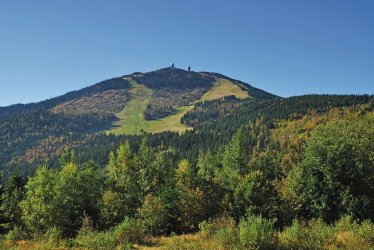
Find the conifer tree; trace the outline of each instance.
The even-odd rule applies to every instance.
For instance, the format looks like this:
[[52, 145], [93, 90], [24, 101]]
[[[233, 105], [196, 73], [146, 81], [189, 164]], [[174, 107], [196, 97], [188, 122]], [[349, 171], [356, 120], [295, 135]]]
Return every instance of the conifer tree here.
[[21, 221], [22, 211], [20, 206], [20, 202], [24, 199], [25, 193], [25, 182], [21, 176], [19, 171], [15, 171], [10, 177], [7, 182], [4, 188], [3, 203], [3, 207], [5, 214], [7, 222], [7, 229], [11, 229], [17, 226], [18, 227], [22, 225], [22, 219]]

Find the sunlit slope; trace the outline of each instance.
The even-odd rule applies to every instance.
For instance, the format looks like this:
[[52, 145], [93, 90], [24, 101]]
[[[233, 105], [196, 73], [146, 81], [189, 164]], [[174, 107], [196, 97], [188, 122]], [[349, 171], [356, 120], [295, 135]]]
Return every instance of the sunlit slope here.
[[136, 134], [140, 132], [144, 125], [143, 111], [145, 110], [147, 105], [151, 99], [152, 95], [152, 90], [148, 88], [143, 85], [137, 83], [130, 79], [128, 79], [131, 85], [131, 89], [129, 91], [130, 96], [130, 100], [122, 111], [116, 115], [119, 120], [113, 124], [114, 128], [110, 131], [116, 134]]
[[224, 79], [218, 79], [215, 83], [213, 87], [206, 93], [204, 95], [201, 99], [202, 101], [218, 99], [223, 97], [226, 96], [233, 95], [241, 99], [248, 98], [249, 96], [247, 92], [243, 90], [237, 85], [233, 84], [231, 81]]
[[[155, 133], [165, 131], [171, 131], [182, 132], [191, 128], [181, 123], [181, 118], [190, 110], [194, 107], [194, 103], [184, 106], [177, 107], [175, 113], [157, 120], [144, 120], [143, 113], [152, 97], [152, 90], [138, 83], [131, 79], [126, 79], [131, 83], [131, 88], [129, 91], [131, 99], [123, 110], [115, 116], [120, 120], [114, 123], [114, 128], [110, 131], [116, 134], [138, 134], [143, 131], [151, 133]], [[244, 99], [249, 97], [248, 93], [230, 81], [225, 79], [218, 79], [215, 83], [213, 87], [204, 94], [201, 99], [194, 101], [203, 101], [217, 99], [231, 95]]]

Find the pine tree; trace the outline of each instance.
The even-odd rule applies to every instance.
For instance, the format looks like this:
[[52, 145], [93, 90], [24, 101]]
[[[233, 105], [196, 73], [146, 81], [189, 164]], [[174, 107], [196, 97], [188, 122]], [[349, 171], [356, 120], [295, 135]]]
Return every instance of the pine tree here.
[[245, 133], [245, 129], [241, 128], [235, 134], [232, 139], [230, 143], [225, 149], [225, 150], [222, 162], [222, 169], [219, 173], [219, 180], [222, 185], [226, 188], [230, 190], [234, 190], [238, 183], [241, 176], [245, 175], [248, 171], [249, 151], [248, 139], [248, 135]]

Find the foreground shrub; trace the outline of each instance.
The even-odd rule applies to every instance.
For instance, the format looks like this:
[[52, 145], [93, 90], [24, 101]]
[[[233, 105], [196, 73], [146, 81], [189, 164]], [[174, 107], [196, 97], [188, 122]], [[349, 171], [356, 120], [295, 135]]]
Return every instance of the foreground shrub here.
[[224, 249], [273, 249], [277, 246], [276, 233], [274, 226], [275, 220], [269, 220], [259, 216], [250, 215], [246, 218], [242, 219], [238, 226], [232, 217], [225, 216], [209, 221], [202, 222], [199, 226], [203, 237], [208, 240], [214, 239], [220, 243]]
[[29, 237], [28, 236], [26, 232], [23, 228], [19, 227], [16, 226], [5, 235], [5, 240], [8, 241], [16, 241], [25, 240]]
[[52, 249], [57, 247], [64, 241], [63, 239], [62, 232], [58, 229], [55, 227], [52, 228], [46, 231], [42, 238], [43, 241], [45, 246]]
[[144, 242], [144, 240], [146, 236], [146, 231], [143, 225], [139, 220], [131, 218], [125, 218], [125, 220], [114, 228], [113, 233], [114, 236], [117, 241], [122, 242], [140, 243]]
[[151, 235], [159, 235], [163, 233], [167, 223], [167, 213], [165, 206], [162, 202], [160, 198], [153, 195], [147, 195], [143, 204], [138, 210], [138, 215], [144, 226]]
[[219, 221], [223, 224], [216, 225], [218, 226], [216, 230], [215, 235], [216, 239], [226, 248], [228, 249], [232, 249], [237, 248], [239, 241], [239, 231], [235, 224], [235, 221], [231, 218], [228, 219]]
[[131, 249], [133, 243], [140, 243], [144, 241], [145, 235], [145, 231], [142, 225], [138, 220], [134, 219], [125, 218], [123, 222], [117, 226], [107, 231], [103, 232], [84, 230], [80, 231], [78, 235], [74, 241], [74, 246], [90, 249]]
[[126, 246], [130, 243], [126, 242], [117, 242], [115, 238], [112, 230], [108, 231], [102, 232], [93, 231], [91, 232], [87, 232], [84, 234], [79, 234], [74, 241], [74, 245], [77, 247], [81, 247], [87, 249], [114, 249], [120, 246]]
[[200, 222], [199, 226], [202, 236], [207, 240], [213, 239], [218, 241], [226, 249], [233, 249], [239, 247], [239, 231], [233, 218], [227, 216], [223, 216], [209, 221]]
[[287, 249], [325, 249], [331, 239], [333, 235], [333, 228], [325, 223], [320, 219], [312, 220], [307, 223], [301, 223], [297, 220], [294, 220], [293, 224], [288, 228], [279, 234], [279, 242], [282, 248]]
[[240, 221], [239, 226], [240, 245], [246, 249], [274, 249], [276, 246], [276, 232], [274, 228], [274, 224], [275, 220], [269, 220], [260, 216], [249, 215], [247, 218]]
[[285, 249], [348, 249], [352, 250], [357, 249], [374, 249], [374, 224], [369, 221], [366, 221], [359, 223], [348, 216], [342, 218], [333, 225], [329, 225], [325, 223], [320, 219], [300, 223], [297, 219], [293, 223], [290, 227], [279, 233], [278, 237], [280, 248]]
[[333, 247], [341, 249], [374, 249], [374, 224], [369, 221], [365, 221], [361, 223], [359, 223], [351, 218], [350, 216], [345, 216], [340, 219], [335, 225], [335, 231], [334, 238]]

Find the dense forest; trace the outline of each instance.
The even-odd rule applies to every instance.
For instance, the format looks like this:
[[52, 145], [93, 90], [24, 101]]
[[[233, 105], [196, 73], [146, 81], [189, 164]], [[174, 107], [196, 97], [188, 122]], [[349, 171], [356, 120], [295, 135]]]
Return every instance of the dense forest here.
[[[159, 245], [160, 236], [170, 236], [170, 242], [164, 243], [164, 248], [193, 249], [369, 249], [374, 246], [374, 117], [372, 96], [307, 95], [298, 97], [259, 100], [255, 98], [242, 101], [232, 98], [196, 104], [194, 110], [182, 119], [194, 123], [194, 129], [181, 134], [169, 132], [129, 136], [108, 134], [84, 135], [84, 143], [75, 147], [65, 148], [57, 160], [40, 164], [32, 175], [27, 178], [19, 171], [13, 172], [1, 188], [1, 204], [0, 217], [4, 248], [19, 247], [27, 239], [26, 248], [43, 248], [124, 249], [145, 245]], [[77, 120], [74, 130], [81, 129]], [[232, 104], [238, 106], [231, 111]]]

